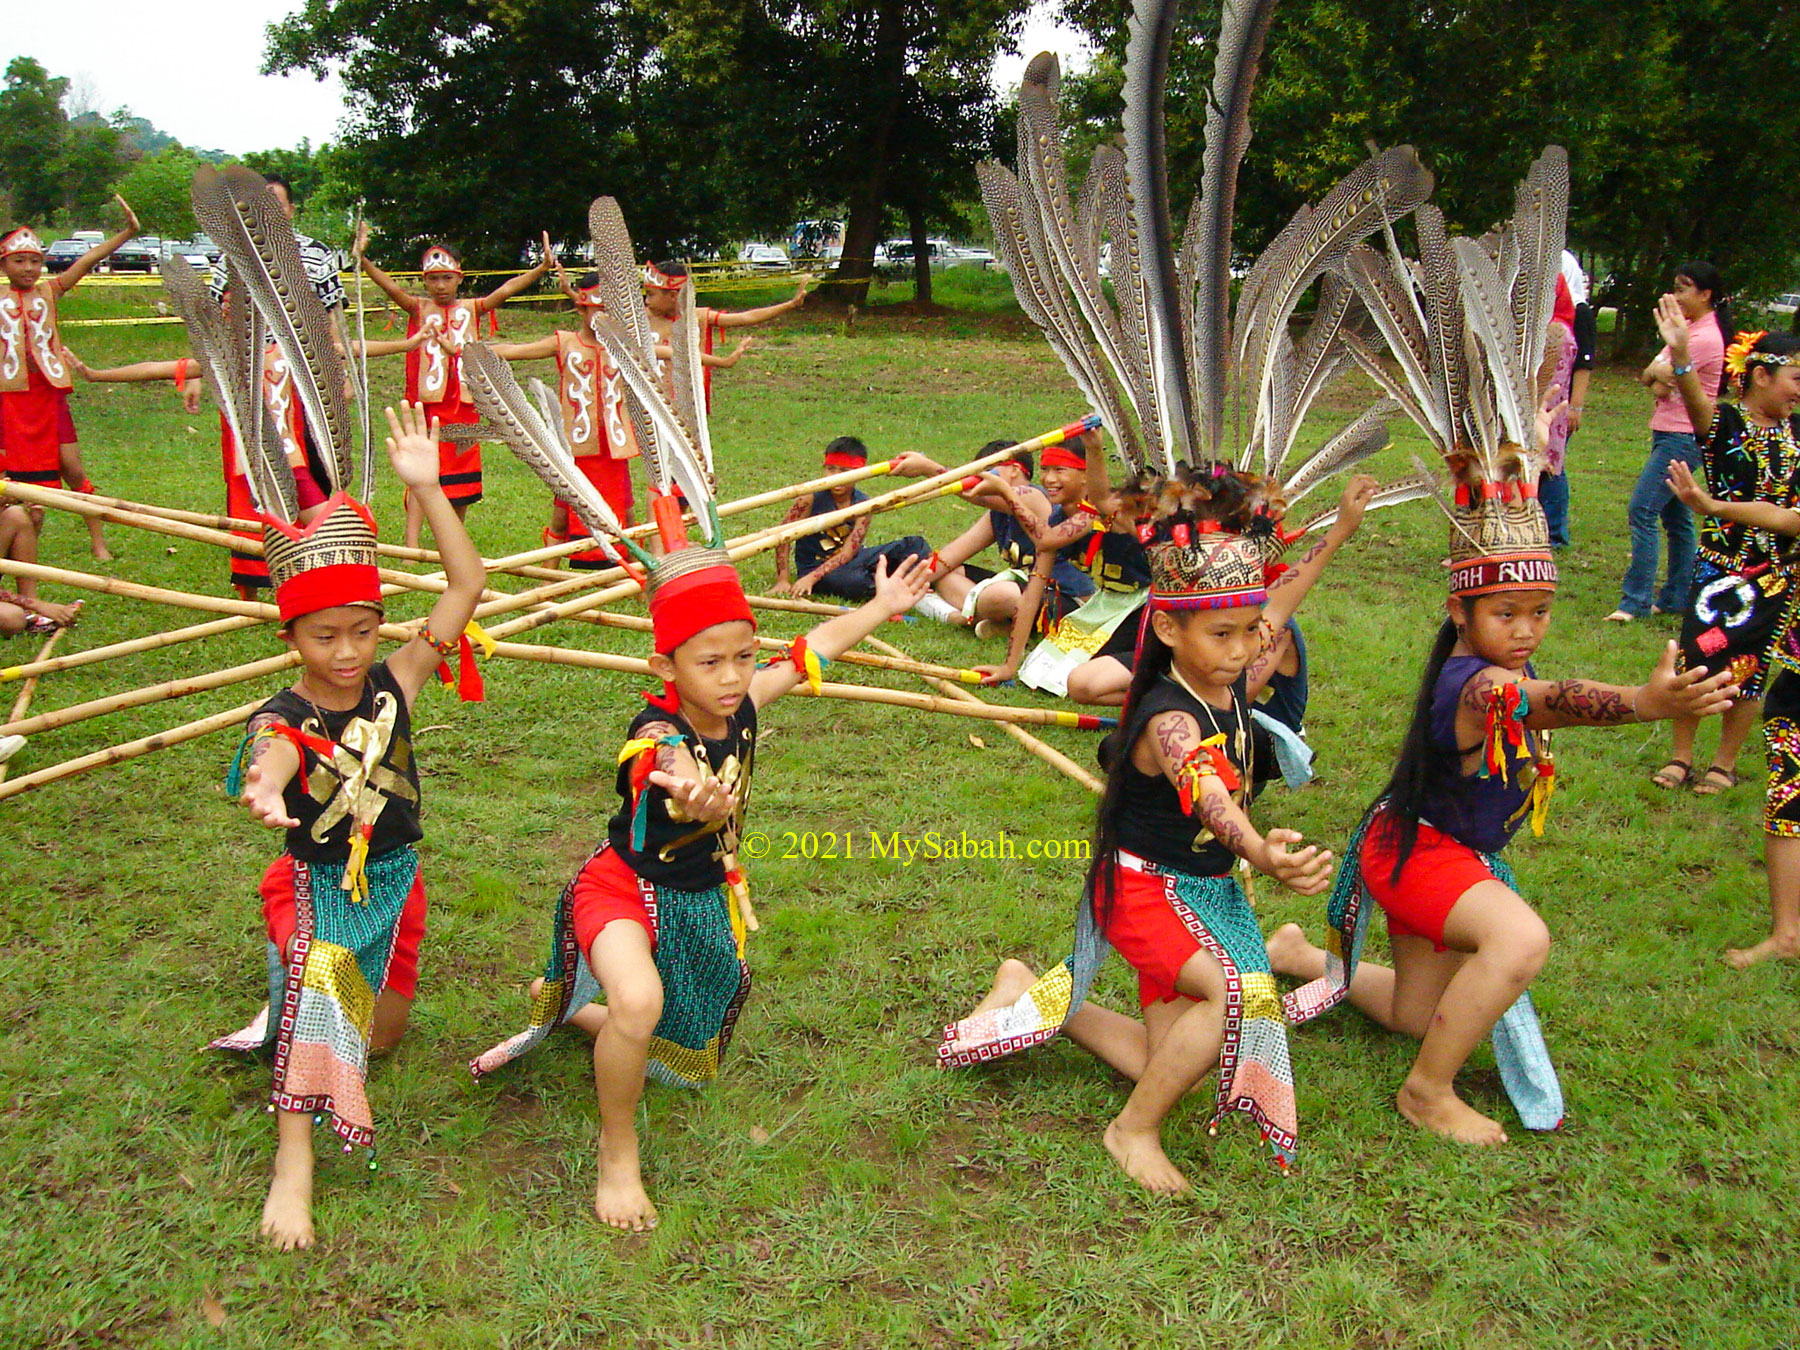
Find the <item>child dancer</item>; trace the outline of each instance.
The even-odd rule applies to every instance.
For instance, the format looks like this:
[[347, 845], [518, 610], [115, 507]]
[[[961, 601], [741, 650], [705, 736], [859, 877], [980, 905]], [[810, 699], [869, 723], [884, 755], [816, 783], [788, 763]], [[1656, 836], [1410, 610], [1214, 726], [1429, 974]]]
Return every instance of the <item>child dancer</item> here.
[[[389, 414], [388, 460], [427, 508], [442, 551], [447, 585], [424, 625], [387, 661], [376, 661], [382, 603], [373, 518], [347, 488], [354, 478], [365, 500], [374, 484], [370, 446], [355, 470], [340, 364], [328, 338], [329, 318], [305, 279], [284, 218], [261, 179], [238, 166], [200, 171], [193, 186], [196, 215], [225, 252], [261, 321], [293, 341], [293, 374], [332, 492], [308, 523], [299, 523], [300, 484], [279, 440], [245, 436], [283, 639], [300, 656], [301, 678], [253, 714], [244, 746], [243, 799], [255, 820], [286, 831], [286, 848], [260, 883], [269, 953], [270, 1005], [244, 1030], [214, 1042], [215, 1049], [251, 1050], [274, 1045], [272, 1103], [279, 1144], [261, 1232], [283, 1251], [312, 1244], [312, 1114], [324, 1113], [346, 1146], [373, 1144], [373, 1122], [365, 1094], [366, 1055], [398, 1043], [414, 991], [426, 905], [413, 845], [421, 836], [410, 714], [416, 694], [446, 654], [469, 651], [464, 633], [486, 580], [482, 562], [437, 482], [436, 427], [415, 404]], [[261, 412], [261, 355], [212, 345], [212, 330], [190, 321], [190, 335], [212, 388], [240, 430]]]
[[[931, 550], [921, 536], [907, 536], [876, 546], [864, 546], [871, 517], [863, 515], [801, 538], [792, 546], [801, 572], [797, 580], [790, 575], [788, 542], [779, 543], [775, 550], [776, 580], [771, 594], [805, 597], [817, 590], [820, 594], [860, 601], [872, 599], [877, 565], [885, 560], [890, 571], [911, 558], [929, 559]], [[869, 499], [855, 484], [822, 489], [794, 502], [783, 524], [827, 513]], [[823, 462], [826, 475], [867, 467], [868, 450], [860, 438], [837, 437], [826, 446]], [[919, 601], [920, 612], [945, 621], [953, 615], [947, 603], [928, 591]]]
[[[658, 341], [665, 387], [671, 378], [666, 353], [660, 350], [671, 342], [677, 310], [677, 298], [689, 278], [686, 264], [672, 260], [643, 266], [642, 303]], [[725, 329], [759, 325], [804, 305], [812, 277], [805, 277], [789, 300], [748, 310], [728, 311], [696, 306], [693, 319], [700, 330], [701, 356], [712, 357], [716, 341]], [[746, 344], [740, 343], [730, 362], [703, 361], [704, 412], [710, 413], [712, 366], [733, 364]]]
[[[1772, 916], [1770, 937], [1748, 948], [1727, 950], [1726, 961], [1740, 970], [1772, 957], [1800, 958], [1800, 793], [1800, 641], [1795, 635], [1800, 577], [1800, 419], [1793, 414], [1800, 397], [1800, 340], [1790, 334], [1744, 333], [1727, 349], [1727, 367], [1743, 391], [1741, 411], [1720, 402], [1713, 416], [1705, 456], [1710, 492], [1701, 488], [1683, 463], [1670, 465], [1670, 486], [1685, 504], [1702, 514], [1700, 577], [1682, 632], [1683, 654], [1691, 668], [1736, 671], [1743, 686], [1766, 687], [1763, 708], [1768, 767], [1765, 856]], [[1691, 369], [1676, 377], [1698, 427], [1707, 398]], [[1720, 545], [1731, 546], [1729, 567], [1719, 568], [1711, 555]], [[1722, 744], [1740, 707], [1755, 705], [1747, 697], [1725, 716]], [[1691, 365], [1671, 341], [1676, 368]], [[1659, 312], [1659, 326], [1670, 333], [1673, 319]]]
[[[1741, 698], [1721, 720], [1719, 745], [1708, 768], [1691, 785], [1697, 795], [1714, 795], [1737, 785], [1736, 762], [1793, 621], [1796, 545], [1779, 526], [1754, 528], [1741, 516], [1705, 511], [1700, 521], [1695, 575], [1680, 634], [1685, 664], [1735, 672]], [[1740, 392], [1738, 403], [1715, 402], [1693, 368], [1687, 330], [1674, 296], [1661, 302], [1656, 317], [1670, 348], [1678, 391], [1696, 428], [1702, 428], [1702, 463], [1711, 498], [1733, 503], [1762, 502], [1784, 510], [1800, 500], [1794, 476], [1800, 465], [1793, 425], [1795, 370], [1789, 363], [1800, 350], [1800, 339], [1791, 334], [1741, 333], [1726, 351], [1726, 380]], [[1671, 758], [1652, 779], [1660, 787], [1677, 787], [1692, 780], [1696, 723], [1683, 717], [1674, 721]], [[1678, 476], [1670, 465], [1669, 484], [1693, 485], [1693, 476], [1684, 463]]]
[[[1234, 1110], [1252, 1115], [1284, 1169], [1294, 1154], [1297, 1121], [1281, 1011], [1253, 913], [1232, 872], [1239, 859], [1308, 895], [1328, 885], [1330, 857], [1286, 829], [1258, 833], [1245, 812], [1267, 763], [1259, 764], [1250, 707], [1269, 674], [1265, 649], [1307, 585], [1289, 586], [1286, 597], [1265, 588], [1263, 540], [1271, 536], [1261, 480], [1216, 465], [1155, 486], [1156, 512], [1147, 529], [1153, 578], [1146, 624], [1122, 723], [1102, 747], [1108, 773], [1078, 925], [1075, 957], [1026, 989], [1032, 972], [1016, 961], [1002, 967], [993, 990], [970, 1017], [947, 1029], [938, 1057], [945, 1066], [969, 1064], [1048, 1039], [1060, 1029], [1137, 1083], [1124, 1108], [1106, 1130], [1104, 1143], [1123, 1171], [1152, 1192], [1184, 1192], [1189, 1183], [1162, 1148], [1161, 1124], [1177, 1102], [1217, 1064], [1219, 1077], [1213, 1121]], [[1138, 970], [1142, 1024], [1084, 1001], [1088, 986], [1110, 944]]]
[[[750, 986], [743, 935], [757, 926], [734, 855], [750, 790], [760, 710], [917, 600], [927, 587], [923, 559], [877, 569], [873, 601], [830, 620], [794, 642], [790, 660], [757, 670], [754, 619], [727, 553], [696, 444], [706, 440], [701, 400], [670, 405], [654, 372], [654, 336], [629, 314], [631, 297], [610, 294], [597, 330], [649, 416], [655, 442], [642, 447], [656, 480], [652, 506], [664, 552], [656, 559], [629, 542], [606, 504], [575, 470], [563, 446], [533, 410], [502, 363], [478, 343], [468, 353], [470, 387], [483, 412], [557, 493], [566, 497], [645, 584], [655, 633], [651, 667], [665, 686], [631, 722], [618, 760], [621, 802], [601, 845], [562, 893], [545, 977], [531, 986], [530, 1026], [471, 1062], [481, 1076], [524, 1054], [565, 1022], [591, 1033], [601, 1126], [595, 1215], [611, 1226], [639, 1233], [655, 1226], [658, 1215], [644, 1188], [634, 1116], [646, 1073], [672, 1086], [697, 1086], [715, 1076]], [[615, 229], [595, 230], [603, 286], [629, 273], [606, 253], [613, 241], [627, 264], [629, 244], [615, 204], [602, 198], [594, 215], [614, 217]], [[697, 331], [685, 318], [693, 298], [685, 289], [678, 298], [676, 368], [698, 369]], [[671, 488], [678, 480], [710, 538], [705, 546], [689, 544]]]
[[[19, 227], [0, 239], [0, 266], [8, 286], [0, 295], [0, 447], [5, 475], [25, 483], [51, 485], [62, 479], [73, 492], [93, 493], [93, 486], [82, 467], [66, 405], [71, 375], [60, 344], [58, 302], [96, 266], [137, 233], [139, 222], [127, 203], [114, 194], [126, 221], [122, 230], [90, 249], [60, 274], [43, 276], [44, 246], [29, 228]], [[96, 559], [110, 559], [99, 518], [88, 518], [91, 548]], [[64, 464], [65, 436], [73, 457]]]
[[[1365, 369], [1400, 394], [1456, 478], [1447, 615], [1430, 654], [1402, 751], [1388, 786], [1352, 837], [1329, 907], [1333, 931], [1330, 952], [1309, 944], [1297, 924], [1280, 928], [1268, 944], [1274, 970], [1312, 982], [1285, 998], [1291, 1021], [1306, 1021], [1346, 997], [1385, 1027], [1421, 1038], [1420, 1052], [1396, 1099], [1401, 1114], [1420, 1127], [1477, 1146], [1505, 1142], [1505, 1130], [1455, 1094], [1454, 1076], [1480, 1041], [1492, 1033], [1502, 1077], [1528, 1129], [1555, 1129], [1563, 1116], [1561, 1095], [1526, 990], [1549, 952], [1546, 925], [1519, 893], [1500, 852], [1524, 819], [1541, 833], [1554, 779], [1547, 732], [1565, 726], [1608, 726], [1723, 710], [1732, 695], [1731, 675], [1675, 674], [1673, 642], [1645, 684], [1622, 688], [1584, 679], [1541, 680], [1529, 664], [1548, 627], [1557, 574], [1546, 522], [1536, 497], [1550, 421], [1562, 408], [1534, 404], [1566, 209], [1567, 157], [1550, 146], [1520, 187], [1514, 220], [1487, 240], [1446, 239], [1441, 215], [1427, 207], [1417, 213], [1423, 265], [1362, 250], [1352, 254], [1353, 278], [1400, 363], [1399, 379], [1358, 350]], [[1394, 968], [1358, 961], [1371, 896], [1387, 914]], [[1471, 355], [1446, 381], [1445, 352]]]
[[[461, 258], [447, 245], [435, 242], [425, 250], [420, 266], [425, 295], [409, 293], [364, 254], [369, 234], [366, 221], [358, 230], [354, 248], [364, 273], [408, 316], [408, 337], [424, 330], [434, 339], [408, 354], [406, 377], [406, 401], [421, 403], [441, 425], [472, 424], [479, 419], [461, 387], [461, 356], [464, 346], [479, 336], [480, 316], [494, 313], [510, 298], [535, 285], [556, 262], [547, 233], [543, 236], [543, 258], [531, 270], [512, 277], [484, 296], [461, 300], [458, 295], [463, 276]], [[440, 446], [440, 479], [459, 519], [482, 497], [480, 444], [445, 440]], [[408, 496], [406, 511], [405, 545], [418, 547], [424, 510]]]

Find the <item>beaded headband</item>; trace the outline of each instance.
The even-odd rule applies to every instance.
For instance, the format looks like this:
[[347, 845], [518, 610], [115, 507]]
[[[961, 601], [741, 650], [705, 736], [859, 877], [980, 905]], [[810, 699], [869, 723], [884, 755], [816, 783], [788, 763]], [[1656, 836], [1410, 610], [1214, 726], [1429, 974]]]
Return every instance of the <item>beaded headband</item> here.
[[441, 246], [433, 246], [424, 253], [420, 269], [422, 273], [451, 273], [461, 276], [463, 269], [457, 259], [446, 249]]
[[1759, 331], [1740, 331], [1725, 353], [1725, 368], [1735, 376], [1744, 377], [1752, 364], [1773, 367], [1800, 364], [1800, 352], [1787, 354], [1754, 351], [1755, 344], [1767, 336], [1767, 330]]
[[0, 257], [7, 256], [17, 253], [30, 253], [42, 256], [45, 251], [42, 242], [29, 227], [19, 227], [0, 240]]

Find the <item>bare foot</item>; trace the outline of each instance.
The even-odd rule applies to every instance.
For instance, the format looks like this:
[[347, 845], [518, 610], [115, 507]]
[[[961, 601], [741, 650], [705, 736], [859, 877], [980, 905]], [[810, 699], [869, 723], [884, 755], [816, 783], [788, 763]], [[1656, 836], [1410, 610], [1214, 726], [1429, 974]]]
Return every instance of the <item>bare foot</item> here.
[[262, 1214], [260, 1233], [281, 1251], [303, 1250], [314, 1245], [315, 1233], [311, 1213], [313, 1178], [311, 1143], [308, 1138], [304, 1154], [297, 1150], [278, 1148], [273, 1180]]
[[1419, 1127], [1465, 1143], [1480, 1146], [1494, 1146], [1507, 1142], [1507, 1136], [1500, 1124], [1476, 1111], [1452, 1092], [1436, 1093], [1422, 1091], [1409, 1080], [1398, 1092], [1395, 1103], [1402, 1115]]
[[1754, 946], [1744, 949], [1728, 949], [1724, 956], [1725, 962], [1734, 969], [1745, 970], [1767, 959], [1794, 959], [1800, 956], [1800, 942], [1780, 939], [1773, 936]]
[[1308, 979], [1317, 978], [1324, 970], [1324, 951], [1309, 942], [1302, 927], [1294, 922], [1280, 926], [1267, 940], [1266, 948], [1271, 967], [1275, 973], [1295, 978]]
[[595, 1213], [602, 1222], [624, 1231], [641, 1233], [653, 1230], [658, 1224], [658, 1215], [644, 1188], [634, 1138], [628, 1155], [608, 1160], [603, 1153], [594, 1204]]
[[[579, 1029], [590, 1037], [597, 1037], [606, 1022], [609, 1010], [603, 1005], [591, 1002], [574, 1011], [566, 1020], [564, 1024]], [[529, 996], [535, 1001], [543, 986], [543, 978], [533, 979], [528, 988]]]
[[105, 562], [113, 560], [114, 556], [104, 541], [94, 541], [92, 548], [92, 556], [98, 561]]
[[971, 1012], [969, 1016], [1014, 1004], [1037, 980], [1037, 975], [1027, 964], [1014, 959], [1007, 959], [1002, 962], [996, 973], [994, 982], [988, 994]]
[[1164, 1152], [1158, 1131], [1137, 1131], [1124, 1128], [1116, 1118], [1106, 1129], [1103, 1138], [1106, 1148], [1120, 1166], [1132, 1179], [1152, 1192], [1160, 1194], [1181, 1194], [1192, 1189], [1183, 1173], [1170, 1160]]

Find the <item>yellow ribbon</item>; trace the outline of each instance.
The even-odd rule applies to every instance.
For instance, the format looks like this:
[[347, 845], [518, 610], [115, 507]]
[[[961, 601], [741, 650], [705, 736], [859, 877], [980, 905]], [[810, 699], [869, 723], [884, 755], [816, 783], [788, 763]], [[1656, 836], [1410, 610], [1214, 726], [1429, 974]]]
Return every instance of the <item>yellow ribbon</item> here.
[[362, 830], [353, 828], [350, 836], [349, 853], [341, 888], [350, 892], [352, 901], [359, 903], [367, 903], [369, 891], [366, 867], [369, 845], [368, 837]]

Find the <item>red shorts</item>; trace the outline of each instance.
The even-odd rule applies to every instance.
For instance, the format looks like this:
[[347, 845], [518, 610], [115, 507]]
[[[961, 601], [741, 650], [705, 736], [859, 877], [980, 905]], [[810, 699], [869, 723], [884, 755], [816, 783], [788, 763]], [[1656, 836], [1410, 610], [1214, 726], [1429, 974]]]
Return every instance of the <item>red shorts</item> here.
[[24, 483], [47, 486], [58, 484], [60, 477], [59, 413], [66, 415], [62, 391], [53, 386], [31, 365], [28, 372], [28, 388], [19, 391], [0, 393], [0, 447], [4, 447], [4, 469], [6, 476]]
[[1113, 901], [1104, 936], [1139, 974], [1140, 1007], [1177, 998], [1176, 982], [1183, 967], [1204, 946], [1177, 914], [1167, 898], [1173, 880], [1116, 863], [1112, 869]]
[[[481, 453], [479, 444], [459, 445], [448, 440], [439, 443], [439, 481], [447, 499], [454, 503], [472, 503], [480, 501], [483, 494]], [[445, 402], [425, 405], [426, 416], [438, 418], [440, 426], [473, 424], [479, 420], [479, 413], [470, 402]]]
[[579, 949], [585, 957], [605, 926], [617, 919], [630, 919], [642, 925], [655, 948], [655, 927], [644, 901], [644, 882], [609, 845], [589, 860], [578, 875], [574, 884], [573, 924]]
[[[427, 906], [421, 871], [415, 879], [403, 907], [396, 934], [394, 947], [388, 963], [386, 988], [409, 1000], [416, 995], [419, 953], [425, 931]], [[296, 901], [293, 884], [294, 856], [284, 853], [271, 864], [259, 885], [268, 937], [286, 957], [289, 944], [297, 929]]]
[[1390, 936], [1412, 936], [1430, 940], [1438, 951], [1445, 950], [1444, 925], [1455, 904], [1473, 885], [1496, 879], [1478, 852], [1425, 823], [1420, 824], [1415, 844], [1395, 885], [1391, 878], [1397, 853], [1393, 831], [1377, 820], [1365, 835], [1360, 865], [1365, 886], [1386, 914]]

